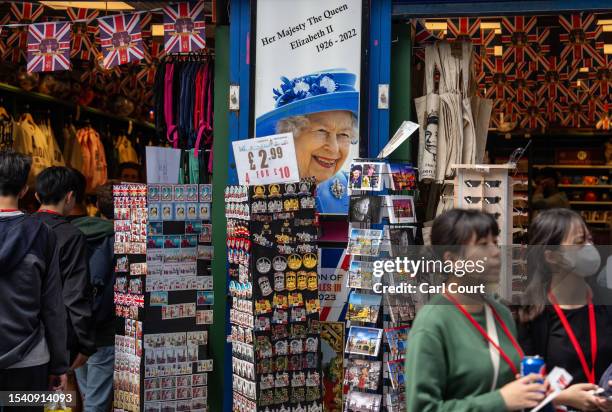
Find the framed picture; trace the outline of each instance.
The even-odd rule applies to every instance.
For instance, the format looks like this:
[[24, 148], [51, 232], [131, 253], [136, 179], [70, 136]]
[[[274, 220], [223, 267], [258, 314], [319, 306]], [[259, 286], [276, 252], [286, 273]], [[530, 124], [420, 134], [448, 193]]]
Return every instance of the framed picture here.
[[401, 195], [396, 195], [392, 196], [386, 196], [386, 202], [389, 218], [389, 222], [393, 224], [400, 223], [412, 223], [416, 222], [416, 218], [414, 206], [414, 200], [413, 196]]
[[345, 352], [351, 354], [375, 357], [378, 355], [381, 343], [383, 330], [375, 328], [355, 326], [351, 326], [349, 330]]

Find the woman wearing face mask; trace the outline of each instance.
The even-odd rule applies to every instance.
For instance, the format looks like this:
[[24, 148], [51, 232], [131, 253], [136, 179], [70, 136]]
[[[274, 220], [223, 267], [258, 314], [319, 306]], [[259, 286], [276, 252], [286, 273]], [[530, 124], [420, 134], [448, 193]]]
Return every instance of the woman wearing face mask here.
[[589, 285], [588, 278], [597, 273], [601, 262], [597, 249], [593, 246], [590, 234], [581, 216], [572, 210], [559, 208], [541, 212], [533, 221], [529, 230], [530, 246], [528, 257], [528, 272], [532, 277], [524, 295], [525, 303], [519, 310], [520, 324], [520, 342], [527, 355], [539, 355], [543, 357], [548, 371], [557, 366], [564, 368], [573, 376], [572, 385], [563, 391], [553, 403], [568, 407], [572, 410], [591, 411], [612, 411], [612, 402], [592, 394], [605, 370], [612, 362], [612, 308], [598, 302], [610, 302], [610, 298], [604, 295], [609, 292]]
[[[510, 311], [500, 303], [476, 293], [469, 294], [447, 293], [433, 297], [429, 304], [422, 308], [417, 315], [410, 332], [406, 360], [406, 395], [408, 412], [468, 412], [515, 411], [536, 406], [544, 397], [546, 387], [536, 381], [542, 377], [534, 374], [517, 379], [523, 354], [516, 339], [516, 330]], [[456, 262], [460, 260], [476, 262], [486, 260], [485, 270], [478, 274], [472, 273], [459, 276], [451, 275], [446, 284], [455, 283], [462, 286], [473, 286], [494, 281], [499, 276], [500, 260], [500, 251], [497, 245], [498, 226], [493, 216], [478, 211], [455, 209], [438, 216], [434, 221], [431, 232], [431, 242], [440, 260]]]

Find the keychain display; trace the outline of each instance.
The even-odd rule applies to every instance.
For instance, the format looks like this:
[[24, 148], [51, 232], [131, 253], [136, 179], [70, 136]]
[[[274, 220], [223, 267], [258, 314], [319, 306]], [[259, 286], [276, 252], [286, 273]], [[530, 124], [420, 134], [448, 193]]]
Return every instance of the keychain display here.
[[319, 319], [318, 278], [317, 274], [318, 254], [316, 242], [318, 234], [315, 222], [314, 182], [309, 178], [298, 183], [278, 184], [251, 187], [229, 186], [225, 192], [225, 203], [228, 231], [227, 245], [230, 280], [229, 288], [232, 304], [230, 311], [232, 351], [233, 403], [235, 411], [297, 411], [322, 411], [320, 378], [321, 374]]

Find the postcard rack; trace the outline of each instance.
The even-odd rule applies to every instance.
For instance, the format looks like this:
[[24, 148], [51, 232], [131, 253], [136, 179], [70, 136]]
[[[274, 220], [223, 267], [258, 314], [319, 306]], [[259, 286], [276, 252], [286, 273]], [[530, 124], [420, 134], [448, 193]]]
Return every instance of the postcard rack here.
[[212, 277], [210, 271], [210, 261], [212, 257], [210, 212], [212, 193], [211, 185], [163, 185], [122, 184], [113, 186], [115, 239], [114, 247], [116, 275], [114, 297], [117, 319], [117, 327], [115, 339], [114, 411], [208, 411], [207, 373], [212, 371], [212, 361], [208, 355], [208, 326], [212, 321]]
[[415, 309], [410, 297], [376, 293], [373, 286], [377, 283], [389, 285], [399, 281], [397, 274], [386, 274], [382, 277], [374, 276], [373, 267], [375, 261], [397, 256], [404, 256], [410, 245], [416, 245], [417, 229], [414, 205], [414, 196], [416, 189], [416, 171], [407, 163], [389, 163], [381, 159], [356, 159], [351, 165], [349, 180], [350, 199], [348, 252], [351, 256], [347, 278], [347, 285], [350, 289], [346, 320], [348, 335], [345, 350], [345, 374], [343, 383], [345, 396], [344, 411], [405, 411], [404, 384], [404, 358], [407, 334]]
[[322, 412], [321, 373], [321, 353], [318, 284], [318, 249], [316, 242], [318, 235], [315, 218], [315, 182], [311, 179], [303, 179], [299, 183], [273, 184], [262, 186], [227, 186], [225, 194], [227, 225], [227, 253], [229, 266], [231, 306], [230, 312], [232, 355], [233, 409], [237, 412]]

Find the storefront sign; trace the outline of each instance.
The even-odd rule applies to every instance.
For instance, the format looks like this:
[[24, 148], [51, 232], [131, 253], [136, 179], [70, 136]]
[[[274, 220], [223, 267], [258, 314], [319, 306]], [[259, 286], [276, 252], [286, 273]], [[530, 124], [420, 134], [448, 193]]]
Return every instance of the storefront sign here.
[[233, 148], [240, 185], [262, 185], [274, 183], [282, 183], [297, 182], [299, 178], [293, 135], [289, 132], [270, 136], [233, 142]]
[[362, 0], [258, 0], [257, 5], [255, 104], [255, 136], [262, 136], [280, 133], [292, 132], [294, 136], [299, 178], [314, 176], [318, 185], [317, 198], [318, 213], [339, 213], [344, 214], [348, 213], [347, 172], [352, 159], [358, 156], [358, 140], [359, 91], [361, 59], [361, 24]]

